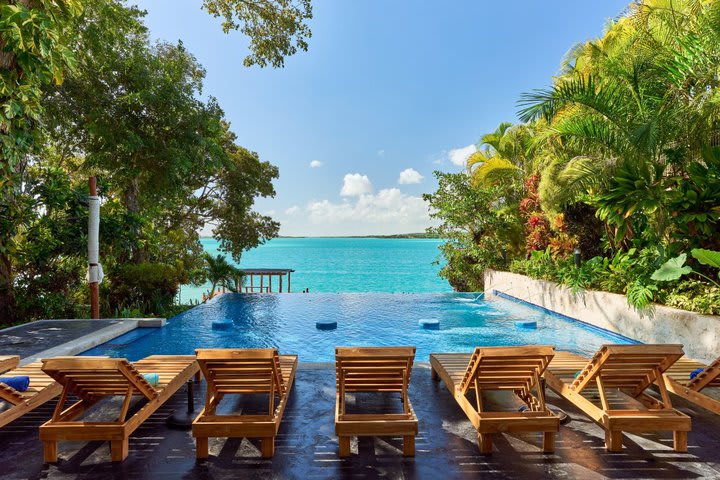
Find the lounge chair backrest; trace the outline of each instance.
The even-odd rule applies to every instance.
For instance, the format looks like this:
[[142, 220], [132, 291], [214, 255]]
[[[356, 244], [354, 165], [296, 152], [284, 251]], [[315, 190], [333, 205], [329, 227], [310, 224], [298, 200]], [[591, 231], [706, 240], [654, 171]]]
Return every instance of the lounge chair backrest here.
[[720, 356], [716, 360], [707, 367], [688, 383], [687, 387], [692, 390], [699, 391], [705, 388], [720, 388]]
[[17, 391], [13, 388], [1, 382], [0, 383], [0, 399], [9, 403], [13, 405], [17, 405], [21, 403], [25, 400], [23, 396]]
[[465, 393], [477, 382], [477, 386], [481, 389], [498, 390], [530, 390], [530, 386], [538, 382], [554, 355], [554, 346], [523, 346], [521, 347], [476, 347], [473, 353], [460, 386], [460, 390]]
[[570, 388], [579, 392], [589, 385], [594, 384], [597, 378], [601, 378], [604, 388], [615, 388], [627, 390], [633, 395], [639, 395], [648, 387], [683, 355], [682, 345], [653, 345], [639, 344], [637, 345], [604, 345], [578, 375], [572, 384]]
[[197, 361], [211, 391], [223, 394], [234, 394], [267, 393], [276, 392], [280, 395], [284, 395], [286, 390], [280, 365], [278, 350], [270, 348], [266, 349], [200, 349], [196, 350]]
[[410, 379], [415, 352], [415, 347], [336, 347], [336, 383], [339, 392], [341, 381], [345, 392], [402, 392], [407, 389]]
[[157, 398], [158, 393], [133, 366], [127, 359], [119, 359], [103, 357], [57, 357], [43, 360], [42, 371], [62, 385], [66, 391], [86, 400], [103, 396], [125, 395], [129, 393], [142, 395], [149, 399]]

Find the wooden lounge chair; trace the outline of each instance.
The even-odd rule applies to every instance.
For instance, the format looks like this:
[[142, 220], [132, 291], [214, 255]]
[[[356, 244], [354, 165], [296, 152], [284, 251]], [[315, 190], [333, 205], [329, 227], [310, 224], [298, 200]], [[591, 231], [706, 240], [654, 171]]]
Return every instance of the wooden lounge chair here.
[[[58, 457], [57, 441], [111, 441], [111, 461], [123, 461], [129, 453], [129, 436], [199, 370], [194, 356], [162, 356], [156, 355], [131, 363], [125, 359], [118, 359], [103, 357], [60, 357], [44, 360], [42, 370], [62, 385], [62, 393], [51, 419], [40, 427], [40, 435], [44, 448], [44, 458], [46, 462], [56, 462]], [[124, 396], [119, 414], [115, 419], [106, 421], [82, 421], [81, 416], [98, 401], [116, 396]], [[134, 396], [141, 397], [143, 404], [127, 419], [131, 403]], [[142, 375], [149, 373], [159, 373], [159, 383], [153, 387]], [[71, 395], [80, 399], [65, 410], [64, 405]]]
[[[682, 345], [604, 345], [591, 360], [566, 352], [558, 352], [545, 373], [546, 384], [559, 394], [571, 402], [605, 429], [605, 443], [608, 450], [614, 452], [622, 451], [622, 431], [642, 433], [642, 432], [673, 431], [674, 451], [687, 452], [687, 434], [691, 429], [691, 418], [673, 408], [663, 373], [683, 355]], [[662, 400], [652, 397], [645, 392], [656, 381]]]
[[[540, 379], [554, 354], [554, 346], [519, 346], [517, 347], [477, 347], [473, 354], [430, 354], [433, 380], [441, 379], [478, 432], [478, 442], [481, 453], [489, 455], [492, 451], [492, 434], [508, 432], [543, 432], [543, 452], [552, 453], [555, 447], [555, 435], [559, 431], [560, 419], [546, 407], [543, 389]], [[528, 407], [523, 411], [487, 411], [481, 393], [494, 390], [512, 391], [519, 400]], [[467, 396], [474, 390], [475, 406]]]
[[8, 371], [16, 367], [19, 363], [20, 357], [18, 356], [0, 356], [0, 374]]
[[0, 427], [4, 426], [56, 397], [61, 391], [61, 386], [41, 371], [41, 362], [35, 362], [18, 368], [19, 356], [1, 356], [0, 361], [0, 373], [5, 377], [26, 376], [30, 377], [30, 385], [26, 391], [20, 392], [0, 381]]
[[[277, 349], [200, 349], [195, 352], [200, 368], [207, 382], [207, 392], [205, 406], [193, 423], [192, 428], [193, 435], [196, 439], [196, 453], [198, 460], [209, 457], [208, 437], [242, 437], [261, 438], [261, 455], [265, 458], [273, 457], [275, 440], [295, 377], [298, 361], [297, 355], [278, 355]], [[268, 414], [235, 414], [225, 415], [217, 414], [216, 409], [226, 394], [262, 394], [268, 396]]]
[[[669, 391], [690, 401], [716, 414], [720, 414], [720, 356], [708, 366], [683, 357], [665, 372], [664, 376]], [[694, 379], [690, 379], [691, 372], [699, 369], [703, 369]]]
[[[403, 456], [415, 456], [415, 437], [418, 432], [418, 421], [409, 400], [408, 389], [415, 352], [415, 347], [336, 347], [336, 397], [335, 428], [339, 441], [339, 455], [342, 457], [350, 455], [350, 436], [403, 436]], [[377, 414], [357, 413], [346, 413], [346, 394], [361, 392], [379, 393], [396, 392], [400, 394], [402, 405], [402, 413], [381, 413]]]

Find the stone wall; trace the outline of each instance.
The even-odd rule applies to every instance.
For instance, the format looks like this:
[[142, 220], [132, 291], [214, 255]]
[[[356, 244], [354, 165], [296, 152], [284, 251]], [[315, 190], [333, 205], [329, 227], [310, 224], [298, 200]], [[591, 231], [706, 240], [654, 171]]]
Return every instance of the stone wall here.
[[547, 281], [537, 280], [521, 275], [502, 271], [486, 270], [484, 275], [486, 298], [491, 298], [494, 289], [525, 301], [645, 343], [678, 343], [683, 345], [687, 356], [700, 361], [709, 362], [720, 356], [720, 316], [703, 315], [658, 305], [639, 311], [628, 305], [626, 297], [622, 295], [597, 291], [585, 291], [574, 296], [569, 289]]

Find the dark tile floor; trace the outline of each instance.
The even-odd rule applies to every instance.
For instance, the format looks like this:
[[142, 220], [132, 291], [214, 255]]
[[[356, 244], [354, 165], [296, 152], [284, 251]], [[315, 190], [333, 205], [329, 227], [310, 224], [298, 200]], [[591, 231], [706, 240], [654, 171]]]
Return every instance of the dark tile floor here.
[[[193, 440], [189, 432], [170, 430], [165, 425], [165, 419], [175, 409], [184, 410], [186, 394], [182, 390], [135, 432], [130, 441], [130, 457], [121, 464], [110, 464], [108, 443], [61, 443], [60, 448], [61, 461], [54, 466], [43, 465], [37, 427], [50, 416], [53, 402], [0, 430], [0, 479], [228, 479], [233, 478], [312, 479], [359, 478], [445, 479], [466, 478], [575, 478], [584, 479], [607, 478], [720, 478], [720, 417], [704, 412], [678, 400], [676, 405], [694, 419], [688, 454], [678, 454], [671, 450], [671, 434], [630, 436], [622, 453], [608, 454], [603, 447], [603, 431], [568, 404], [551, 395], [549, 400], [570, 414], [572, 420], [561, 428], [555, 455], [543, 455], [538, 448], [540, 436], [496, 436], [494, 455], [485, 457], [478, 452], [473, 428], [443, 386], [432, 381], [426, 364], [414, 370], [410, 397], [420, 421], [416, 458], [405, 459], [400, 454], [400, 439], [363, 438], [352, 446], [352, 458], [338, 459], [333, 419], [335, 389], [333, 368], [300, 368], [277, 440], [275, 457], [271, 460], [260, 459], [258, 441], [244, 439], [210, 440], [211, 459], [196, 463]], [[203, 383], [195, 391], [198, 407], [204, 394]]]
[[31, 322], [11, 329], [1, 330], [0, 335], [0, 355], [18, 355], [24, 358], [65, 343], [70, 342], [100, 329], [120, 322], [120, 320], [42, 320], [35, 322]]

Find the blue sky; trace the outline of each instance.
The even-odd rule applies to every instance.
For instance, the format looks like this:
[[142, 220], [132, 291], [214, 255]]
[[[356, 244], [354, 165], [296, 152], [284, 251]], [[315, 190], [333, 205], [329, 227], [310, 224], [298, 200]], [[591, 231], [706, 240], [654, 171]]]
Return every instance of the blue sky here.
[[629, 0], [511, 0], [496, 2], [473, 0], [433, 2], [422, 0], [315, 0], [309, 51], [287, 59], [284, 69], [243, 68], [247, 40], [239, 33], [222, 34], [219, 22], [200, 9], [201, 0], [138, 0], [134, 2], [148, 11], [146, 22], [154, 39], [173, 41], [181, 40], [207, 70], [204, 94], [217, 97], [241, 144], [280, 167], [276, 198], [258, 201], [257, 209], [281, 221], [283, 235], [352, 235], [421, 232], [429, 223], [427, 208], [419, 196], [436, 188], [432, 170], [459, 171], [457, 164], [481, 135], [492, 130], [502, 121], [516, 121], [516, 101], [522, 92], [547, 86], [558, 69], [563, 56], [575, 43], [600, 35], [606, 22], [623, 12]]

